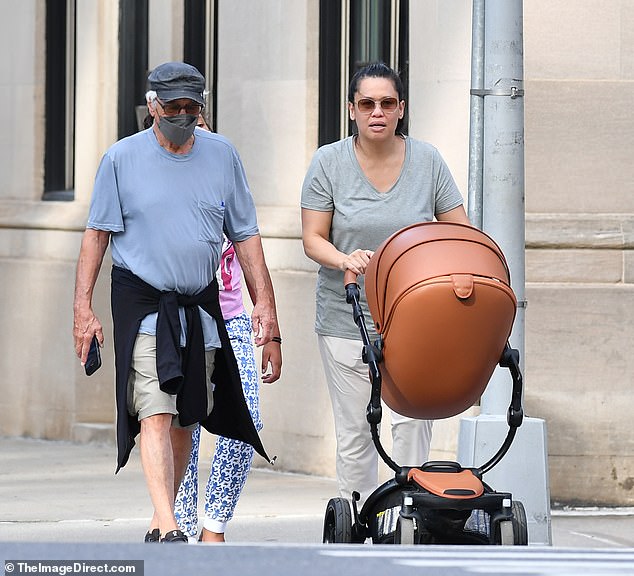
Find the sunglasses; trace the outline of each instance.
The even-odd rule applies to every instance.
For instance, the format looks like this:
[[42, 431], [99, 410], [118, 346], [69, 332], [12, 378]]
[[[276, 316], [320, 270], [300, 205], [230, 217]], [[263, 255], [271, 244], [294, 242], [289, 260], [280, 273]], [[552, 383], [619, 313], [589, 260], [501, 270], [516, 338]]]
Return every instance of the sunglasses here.
[[186, 114], [195, 115], [199, 115], [202, 109], [201, 105], [196, 103], [180, 104], [176, 102], [170, 102], [164, 103], [157, 99], [163, 110], [166, 116], [174, 116], [179, 114], [181, 110], [184, 110]]
[[365, 114], [373, 113], [378, 104], [384, 113], [393, 113], [397, 108], [399, 103], [397, 99], [392, 97], [387, 97], [378, 101], [368, 98], [362, 98], [357, 101], [356, 104], [358, 111]]

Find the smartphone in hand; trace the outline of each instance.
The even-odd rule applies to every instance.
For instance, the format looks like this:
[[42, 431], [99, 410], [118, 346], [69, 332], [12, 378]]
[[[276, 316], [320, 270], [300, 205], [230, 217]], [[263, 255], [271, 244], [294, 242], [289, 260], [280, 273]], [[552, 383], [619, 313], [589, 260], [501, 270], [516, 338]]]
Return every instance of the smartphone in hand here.
[[85, 365], [85, 372], [87, 376], [92, 375], [96, 370], [100, 368], [101, 364], [101, 360], [100, 347], [96, 336], [93, 336]]

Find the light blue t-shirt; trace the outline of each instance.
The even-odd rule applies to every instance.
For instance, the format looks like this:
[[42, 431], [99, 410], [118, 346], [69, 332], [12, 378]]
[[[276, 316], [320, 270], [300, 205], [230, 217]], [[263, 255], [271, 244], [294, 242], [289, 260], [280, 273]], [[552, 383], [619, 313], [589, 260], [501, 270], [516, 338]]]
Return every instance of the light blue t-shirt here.
[[[159, 145], [152, 128], [116, 142], [104, 155], [96, 175], [87, 228], [111, 231], [112, 264], [129, 270], [156, 289], [190, 295], [197, 294], [213, 280], [220, 261], [224, 233], [234, 242], [243, 241], [258, 233], [255, 206], [238, 153], [225, 137], [196, 128], [193, 147], [189, 153], [182, 155], [171, 153]], [[206, 348], [221, 347], [215, 321], [201, 309]], [[156, 314], [146, 316], [140, 329], [144, 333], [155, 334]], [[184, 345], [184, 315], [181, 309], [182, 341]]]

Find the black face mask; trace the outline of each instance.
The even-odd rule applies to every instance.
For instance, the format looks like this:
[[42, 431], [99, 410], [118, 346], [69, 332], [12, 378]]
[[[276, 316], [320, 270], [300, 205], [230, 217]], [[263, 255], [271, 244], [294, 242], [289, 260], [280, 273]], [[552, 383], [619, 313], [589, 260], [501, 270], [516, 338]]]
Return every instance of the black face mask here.
[[179, 147], [185, 144], [193, 134], [197, 124], [198, 116], [189, 114], [181, 114], [173, 116], [164, 116], [160, 117], [158, 128], [168, 141]]

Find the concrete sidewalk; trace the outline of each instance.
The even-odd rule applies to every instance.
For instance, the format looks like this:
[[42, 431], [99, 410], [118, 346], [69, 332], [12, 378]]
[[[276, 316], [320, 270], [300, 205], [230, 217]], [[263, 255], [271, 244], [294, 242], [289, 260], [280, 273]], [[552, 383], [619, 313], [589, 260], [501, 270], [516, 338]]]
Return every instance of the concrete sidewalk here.
[[[107, 446], [0, 437], [0, 542], [140, 542], [147, 528], [152, 510], [138, 457], [138, 447], [134, 450], [127, 466], [115, 476], [115, 447]], [[321, 544], [324, 511], [329, 498], [337, 494], [334, 479], [273, 472], [255, 469], [251, 474], [233, 520], [229, 525], [226, 536], [229, 542], [245, 543]], [[553, 547], [581, 548], [634, 548], [634, 509], [592, 509], [552, 510]], [[201, 481], [206, 482], [209, 463], [201, 462]]]

